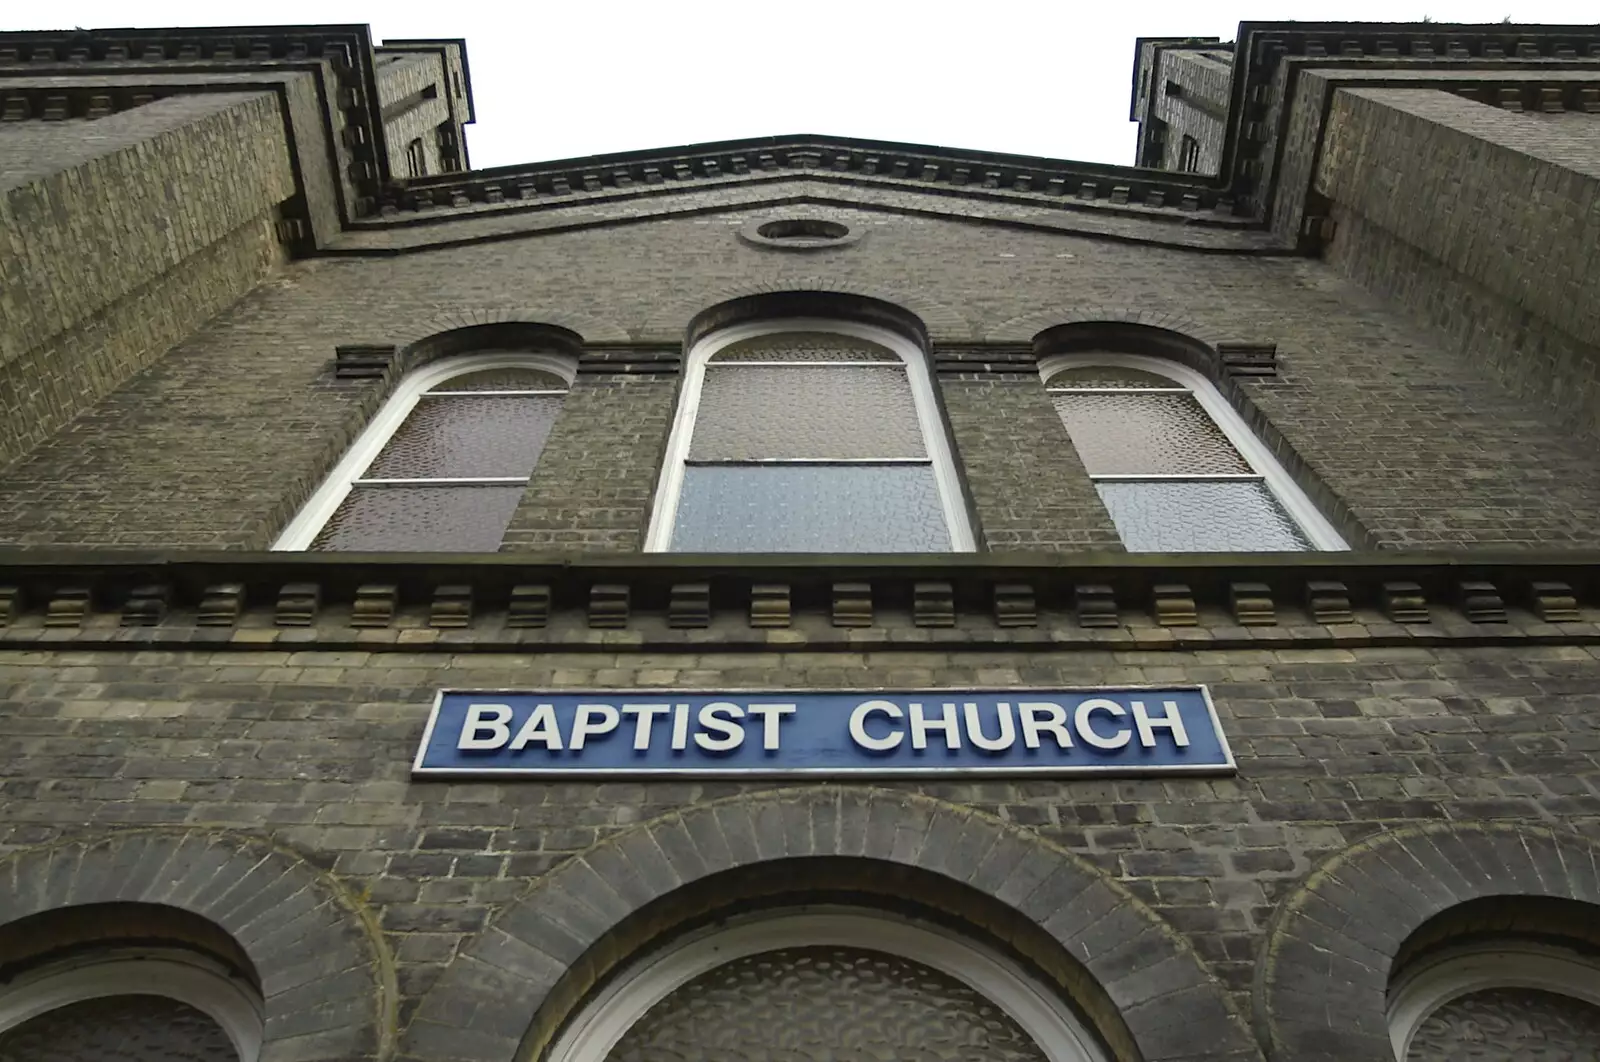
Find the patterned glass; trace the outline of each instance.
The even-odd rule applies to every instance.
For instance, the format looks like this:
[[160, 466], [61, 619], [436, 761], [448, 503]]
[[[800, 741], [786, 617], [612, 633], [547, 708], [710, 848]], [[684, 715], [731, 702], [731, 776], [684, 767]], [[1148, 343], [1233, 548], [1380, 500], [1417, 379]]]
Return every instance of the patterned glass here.
[[156, 995], [120, 995], [90, 999], [64, 1006], [33, 1018], [0, 1035], [0, 1062], [239, 1062], [239, 1056], [224, 1030], [208, 1015], [179, 1001]]
[[817, 332], [781, 332], [759, 336], [729, 344], [711, 357], [711, 363], [730, 361], [879, 361], [900, 362], [900, 357], [890, 350], [870, 341], [849, 336]]
[[677, 552], [946, 552], [952, 547], [932, 469], [927, 466], [691, 466], [686, 469], [671, 546]]
[[735, 960], [698, 976], [667, 995], [630, 1028], [607, 1056], [607, 1062], [1042, 1062], [1047, 1057], [1007, 1013], [962, 982], [922, 964], [878, 952], [845, 947], [819, 946], [777, 950]]
[[1054, 394], [1052, 399], [1090, 475], [1147, 474], [1182, 475], [1221, 473], [1248, 473], [1252, 470], [1190, 393], [1176, 394]]
[[555, 374], [534, 369], [509, 367], [476, 371], [452, 377], [434, 386], [431, 390], [448, 392], [465, 391], [568, 390], [568, 385], [564, 379]]
[[1052, 375], [1047, 382], [1047, 386], [1053, 388], [1164, 388], [1169, 389], [1182, 386], [1171, 379], [1152, 372], [1137, 369], [1109, 366], [1084, 366], [1062, 370]]
[[362, 478], [420, 478], [525, 477], [530, 476], [563, 400], [563, 395], [512, 397], [423, 397], [369, 468], [362, 473]]
[[1475, 992], [1449, 1001], [1425, 1019], [1412, 1040], [1405, 1062], [1590, 1062], [1600, 1058], [1600, 1008], [1574, 998], [1534, 989], [1499, 988]]
[[692, 460], [732, 460], [770, 458], [920, 458], [926, 454], [907, 375], [903, 369], [887, 367], [708, 367], [691, 445]]
[[1139, 552], [1215, 552], [1300, 551], [1312, 548], [1308, 540], [1261, 481], [1101, 481], [1096, 485], [1127, 550]]
[[521, 485], [481, 486], [355, 486], [309, 548], [313, 550], [481, 552], [496, 551], [525, 488]]

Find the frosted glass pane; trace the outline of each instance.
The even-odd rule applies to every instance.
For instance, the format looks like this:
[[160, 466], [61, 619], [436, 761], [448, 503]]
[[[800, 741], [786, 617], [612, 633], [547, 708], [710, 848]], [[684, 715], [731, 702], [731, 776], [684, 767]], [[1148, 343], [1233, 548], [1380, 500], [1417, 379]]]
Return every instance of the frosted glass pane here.
[[952, 548], [932, 470], [929, 466], [704, 466], [687, 467], [670, 549], [680, 552], [944, 552]]
[[974, 1062], [1044, 1062], [1049, 1057], [1005, 1011], [961, 980], [924, 965], [892, 954], [841, 946], [811, 946], [762, 952], [715, 967], [673, 990], [630, 1027], [606, 1057], [606, 1062]]
[[567, 390], [568, 383], [556, 374], [540, 370], [524, 368], [496, 368], [467, 373], [450, 378], [434, 386], [431, 391], [501, 391], [524, 390]]
[[369, 468], [363, 472], [362, 478], [526, 477], [531, 474], [563, 400], [563, 395], [514, 397], [423, 397]]
[[309, 548], [334, 551], [399, 551], [496, 552], [525, 488], [520, 486], [495, 486], [355, 487]]
[[691, 446], [691, 457], [700, 460], [731, 460], [773, 458], [918, 458], [926, 455], [907, 376], [903, 369], [887, 367], [711, 367], [707, 369]]
[[0, 1035], [0, 1062], [239, 1062], [239, 1054], [227, 1032], [209, 1015], [185, 1003], [157, 994], [127, 994], [86, 999], [42, 1013]]
[[1307, 538], [1261, 482], [1229, 481], [1147, 482], [1101, 482], [1096, 484], [1126, 549], [1137, 552], [1218, 552], [1301, 551], [1313, 548]]
[[1180, 386], [1176, 381], [1152, 372], [1130, 368], [1106, 366], [1085, 366], [1063, 370], [1052, 375], [1047, 382], [1048, 387], [1075, 387], [1079, 388], [1112, 387], [1174, 388]]
[[901, 361], [897, 354], [868, 340], [836, 334], [815, 332], [784, 332], [759, 336], [733, 343], [721, 349], [710, 359], [712, 363], [723, 361]]
[[1452, 999], [1435, 1010], [1419, 1026], [1405, 1056], [1408, 1062], [1553, 1062], [1594, 1059], [1600, 1039], [1600, 1009], [1581, 999], [1539, 989], [1497, 986]]
[[1178, 394], [1056, 394], [1051, 397], [1090, 475], [1248, 473], [1251, 469], [1190, 393]]

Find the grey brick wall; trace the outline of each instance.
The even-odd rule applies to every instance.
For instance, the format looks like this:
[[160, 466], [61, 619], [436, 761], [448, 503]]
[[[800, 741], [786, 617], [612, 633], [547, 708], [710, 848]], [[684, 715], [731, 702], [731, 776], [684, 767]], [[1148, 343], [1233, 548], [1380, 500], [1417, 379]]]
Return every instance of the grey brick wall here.
[[[739, 225], [790, 210], [769, 208], [591, 227], [390, 257], [332, 258], [296, 263], [215, 319], [95, 409], [81, 430], [59, 435], [0, 474], [0, 538], [23, 545], [172, 545], [260, 548], [267, 546], [381, 399], [382, 384], [330, 379], [333, 349], [343, 342], [406, 342], [459, 321], [505, 318], [563, 323], [613, 342], [620, 334], [680, 344], [689, 319], [706, 306], [759, 288], [820, 287], [895, 299], [922, 311], [938, 342], [965, 336], [1026, 343], [1049, 322], [1137, 310], [1184, 325], [1202, 337], [1275, 341], [1280, 347], [1280, 378], [1243, 383], [1241, 394], [1303, 460], [1307, 476], [1342, 501], [1373, 545], [1426, 547], [1593, 545], [1600, 540], [1600, 485], [1589, 449], [1543, 406], [1510, 392], [1489, 367], [1454, 350], [1447, 339], [1318, 262], [1238, 253], [1222, 255], [861, 209], [831, 211], [864, 227], [866, 238], [847, 248], [802, 254], [751, 247], [736, 238]], [[596, 483], [573, 484], [571, 500], [555, 501], [552, 469], [621, 460], [614, 417], [636, 424], [641, 439], [664, 428], [671, 385], [627, 383], [627, 411], [608, 413], [585, 441], [581, 421], [559, 425], [536, 489], [545, 496], [518, 519], [511, 544], [635, 548], [659, 452], [644, 444], [628, 451], [629, 498], [600, 497]], [[976, 450], [958, 455], [972, 474], [997, 478], [969, 484], [985, 533], [1056, 548], [1093, 541], [1105, 518], [1089, 507], [1080, 526], [1063, 527], [1066, 509], [1055, 509], [1050, 528], [1024, 529], [1016, 523], [1038, 500]], [[923, 197], [924, 209], [956, 209], [945, 197]], [[1080, 481], [1060, 488], [1078, 499], [1090, 488]], [[1029, 431], [1049, 432], [1048, 421], [1029, 420]], [[977, 445], [970, 430], [957, 449]]]
[[1600, 425], [1600, 359], [1600, 219], [1590, 207], [1600, 190], [1600, 119], [1588, 114], [1535, 115], [1510, 112], [1432, 89], [1342, 88], [1335, 96], [1315, 187], [1334, 202], [1335, 234], [1328, 256], [1331, 265], [1443, 330], [1450, 344], [1515, 390], [1553, 411], [1590, 436]]
[[582, 374], [577, 378], [542, 454], [538, 468], [506, 532], [502, 551], [636, 551], [643, 547], [657, 480], [676, 406], [677, 377], [636, 377]]
[[107, 394], [268, 275], [282, 261], [272, 226], [272, 209], [294, 191], [276, 98], [265, 92], [168, 98], [88, 123], [23, 123], [0, 130], [0, 261], [6, 262], [6, 283], [0, 286], [0, 467], [11, 462]]
[[1182, 142], [1184, 135], [1194, 138], [1199, 148], [1199, 161], [1193, 172], [1204, 174], [1220, 173], [1226, 131], [1232, 73], [1231, 50], [1219, 49], [1215, 51], [1185, 50], [1167, 50], [1162, 53], [1158, 73], [1151, 90], [1155, 95], [1155, 115], [1168, 126], [1162, 168], [1175, 171], [1180, 169]]
[[1379, 831], [1442, 821], [1547, 825], [1600, 841], [1600, 738], [1594, 730], [1600, 662], [1593, 647], [1513, 648], [1372, 648], [1257, 651], [773, 653], [473, 653], [457, 647], [410, 653], [0, 651], [0, 751], [28, 768], [2, 783], [8, 806], [0, 852], [117, 826], [168, 825], [235, 831], [283, 845], [331, 872], [376, 921], [396, 960], [403, 1024], [452, 957], [530, 882], [623, 829], [705, 801], [778, 789], [782, 783], [411, 783], [406, 774], [434, 691], [441, 687], [736, 687], [782, 679], [779, 686], [1209, 682], [1241, 768], [1236, 778], [1048, 781], [933, 781], [896, 787], [994, 816], [1073, 852], [1128, 889], [1182, 935], [1247, 1014], [1254, 962], [1276, 906], [1318, 862]]
[[975, 509], [982, 543], [994, 550], [1122, 549], [1121, 542], [1045, 390], [1033, 382], [946, 381], [940, 383], [954, 446]]
[[[390, 172], [396, 177], [410, 177], [407, 154], [408, 146], [413, 139], [421, 139], [427, 162], [427, 174], [442, 172], [436, 128], [448, 119], [449, 109], [445, 98], [450, 91], [447, 74], [439, 55], [430, 53], [420, 53], [381, 63], [376, 73], [381, 103], [385, 113], [385, 130]], [[420, 98], [424, 88], [431, 85], [437, 94], [431, 98]]]

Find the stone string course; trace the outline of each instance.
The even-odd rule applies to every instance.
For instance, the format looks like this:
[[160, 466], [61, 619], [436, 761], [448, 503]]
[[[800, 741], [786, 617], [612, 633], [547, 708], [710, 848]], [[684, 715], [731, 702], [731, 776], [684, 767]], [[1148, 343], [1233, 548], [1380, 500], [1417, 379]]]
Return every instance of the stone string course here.
[[338, 570], [267, 555], [234, 559], [221, 582], [201, 564], [141, 572], [138, 564], [82, 569], [0, 568], [0, 643], [232, 643], [260, 646], [328, 641], [371, 648], [451, 644], [489, 647], [548, 643], [580, 650], [631, 645], [938, 644], [1084, 645], [1159, 648], [1191, 645], [1426, 644], [1459, 640], [1502, 643], [1589, 642], [1600, 639], [1600, 605], [1593, 566], [1579, 563], [1454, 566], [1387, 558], [1375, 566], [1336, 561], [1208, 568], [1191, 573], [1147, 564], [1076, 569], [1056, 566], [970, 567], [930, 558], [921, 570], [903, 563], [899, 571], [862, 564], [797, 571], [790, 565], [724, 567], [677, 564], [543, 569], [518, 563], [410, 568], [343, 558]]

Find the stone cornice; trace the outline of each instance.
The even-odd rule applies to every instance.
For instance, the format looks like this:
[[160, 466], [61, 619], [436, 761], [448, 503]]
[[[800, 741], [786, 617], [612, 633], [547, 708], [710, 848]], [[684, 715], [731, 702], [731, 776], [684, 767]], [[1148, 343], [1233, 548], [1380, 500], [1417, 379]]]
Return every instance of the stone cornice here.
[[[154, 83], [188, 91], [227, 91], [230, 74], [257, 86], [261, 75], [308, 71], [322, 80], [324, 137], [335, 155], [339, 213], [343, 224], [374, 210], [387, 176], [387, 153], [376, 85], [373, 47], [367, 25], [323, 26], [76, 30], [0, 33], [0, 94], [23, 96], [8, 87], [47, 78], [60, 82], [59, 95], [69, 100], [81, 96], [90, 103], [67, 102], [70, 113], [59, 117], [98, 116], [142, 101], [138, 96], [167, 94], [168, 88], [106, 94], [95, 83], [107, 79], [136, 84], [143, 76]], [[92, 103], [96, 95], [108, 95], [107, 108]], [[183, 75], [194, 75], [197, 84], [182, 86]], [[295, 241], [300, 250], [308, 249], [305, 233]], [[308, 183], [304, 175], [296, 174], [302, 188]]]
[[[479, 210], [588, 193], [624, 192], [640, 186], [688, 187], [724, 182], [729, 175], [771, 173], [822, 174], [975, 198], [1002, 197], [1079, 210], [1105, 208], [1187, 223], [1267, 224], [1279, 124], [1294, 90], [1292, 58], [1314, 58], [1320, 66], [1430, 66], [1444, 82], [1453, 72], [1535, 66], [1600, 58], [1600, 27], [1432, 24], [1242, 23], [1234, 46], [1232, 98], [1223, 172], [1215, 177], [1142, 168], [805, 134], [685, 146], [429, 177], [390, 186], [373, 226], [442, 214], [479, 216]], [[1154, 44], [1158, 48], [1217, 50], [1218, 42], [1193, 39]]]
[[[1266, 226], [1280, 151], [1280, 132], [1294, 88], [1295, 59], [1315, 59], [1317, 64], [1436, 68], [1445, 80], [1452, 70], [1600, 61], [1600, 28], [1593, 26], [1289, 23], [1242, 23], [1234, 47], [1232, 94], [1223, 172], [1215, 177], [1007, 154], [811, 135], [758, 138], [406, 179], [390, 174], [376, 87], [373, 46], [367, 27], [359, 25], [0, 33], [0, 78], [49, 75], [69, 83], [72, 76], [192, 71], [212, 74], [313, 65], [331, 70], [326, 135], [337, 154], [344, 225], [377, 228], [423, 218], [442, 221], [515, 210], [534, 200], [578, 202], [586, 194], [627, 194], [631, 189], [711, 187], [736, 177], [786, 173], [820, 175], [981, 200], [988, 198], [1075, 210], [1107, 210], [1188, 224]], [[133, 104], [135, 98], [105, 94], [66, 104], [69, 116]], [[1218, 47], [1211, 42], [1171, 41], [1153, 48]]]
[[1318, 66], [1356, 65], [1365, 67], [1436, 68], [1442, 80], [1452, 72], [1504, 65], [1600, 59], [1600, 25], [1582, 25], [1286, 23], [1243, 22], [1234, 45], [1232, 92], [1222, 174], [1218, 178], [1233, 194], [1242, 212], [1264, 221], [1273, 190], [1281, 131], [1294, 93], [1293, 75], [1301, 64], [1287, 63], [1292, 58], [1315, 59]]
[[1371, 645], [1600, 643], [1600, 553], [1476, 555], [1278, 554], [1197, 556], [984, 554], [853, 557], [624, 555], [606, 556], [102, 553], [54, 552], [0, 554], [0, 647], [348, 647], [376, 650], [443, 648], [598, 651], [626, 648], [898, 648], [1165, 649], [1352, 647]]
[[824, 174], [911, 189], [984, 197], [1023, 199], [1031, 205], [1101, 206], [1193, 220], [1211, 215], [1228, 219], [1235, 211], [1231, 199], [1204, 177], [1098, 163], [1083, 163], [1026, 156], [801, 134], [614, 154], [419, 178], [389, 185], [378, 218], [365, 225], [404, 222], [448, 207], [464, 214], [476, 208], [558, 199], [579, 193], [628, 192], [660, 186], [686, 188], [727, 182], [727, 178]]

